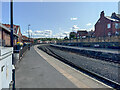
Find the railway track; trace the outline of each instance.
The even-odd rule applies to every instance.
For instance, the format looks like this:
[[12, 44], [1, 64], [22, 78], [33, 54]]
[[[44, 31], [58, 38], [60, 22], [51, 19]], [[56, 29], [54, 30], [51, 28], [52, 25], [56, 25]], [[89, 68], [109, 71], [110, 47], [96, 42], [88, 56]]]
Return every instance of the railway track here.
[[[111, 62], [115, 63], [120, 64], [120, 59], [119, 61], [120, 55], [119, 54], [111, 55], [109, 52], [108, 54], [100, 52], [90, 51], [88, 52], [87, 50], [83, 50], [71, 49], [67, 48], [69, 49], [62, 47], [64, 48], [61, 48], [51, 45], [52, 47], [62, 50], [69, 52], [70, 52], [80, 55], [87, 57], [96, 59], [100, 60], [104, 61], [102, 60], [109, 62]], [[108, 55], [109, 55], [109, 56], [108, 57]], [[113, 59], [113, 57], [114, 57], [114, 58]]]
[[43, 46], [37, 47], [40, 49], [50, 55], [65, 63], [78, 70], [96, 79], [112, 87], [116, 89], [120, 89], [120, 84], [111, 80], [104, 77], [95, 73], [88, 70], [84, 69], [79, 66], [78, 66], [73, 63], [69, 61], [65, 58], [64, 58], [53, 51], [51, 47], [47, 45], [48, 46]]

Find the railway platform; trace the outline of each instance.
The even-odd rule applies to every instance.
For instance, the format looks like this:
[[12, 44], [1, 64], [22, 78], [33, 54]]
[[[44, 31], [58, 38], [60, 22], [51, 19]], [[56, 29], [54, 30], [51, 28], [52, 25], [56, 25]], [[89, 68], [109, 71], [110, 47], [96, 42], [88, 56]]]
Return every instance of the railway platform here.
[[84, 47], [80, 47], [70, 46], [56, 45], [52, 44], [50, 45], [60, 47], [74, 49], [85, 50], [99, 52], [106, 53], [119, 54], [120, 54], [119, 49], [112, 49], [100, 48], [96, 48]]
[[54, 58], [51, 56], [50, 56], [44, 52], [38, 49], [37, 46], [33, 46], [35, 47], [31, 47], [30, 51], [27, 51], [25, 55], [17, 66], [16, 69], [16, 88], [112, 88], [103, 83], [90, 77], [75, 69]]

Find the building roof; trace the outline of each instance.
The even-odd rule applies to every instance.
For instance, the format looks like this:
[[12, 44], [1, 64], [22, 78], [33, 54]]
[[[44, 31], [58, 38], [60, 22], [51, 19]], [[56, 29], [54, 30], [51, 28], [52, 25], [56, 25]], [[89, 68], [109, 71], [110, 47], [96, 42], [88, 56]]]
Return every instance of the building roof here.
[[78, 30], [77, 33], [82, 33], [80, 32], [84, 33], [88, 33], [85, 29], [85, 31]]
[[28, 37], [24, 35], [22, 35], [22, 39], [24, 40], [28, 40]]
[[105, 16], [106, 18], [112, 21], [116, 21], [119, 22], [119, 20], [112, 18], [109, 16]]
[[[14, 33], [18, 34], [20, 26], [18, 25], [13, 25], [14, 30], [13, 28], [14, 32]], [[1, 24], [3, 25], [10, 29], [10, 24]]]
[[[10, 33], [11, 32], [9, 28], [8, 28], [4, 25], [1, 23], [0, 22], [0, 27], [4, 29], [5, 30]], [[15, 36], [19, 36], [15, 33], [14, 34]]]

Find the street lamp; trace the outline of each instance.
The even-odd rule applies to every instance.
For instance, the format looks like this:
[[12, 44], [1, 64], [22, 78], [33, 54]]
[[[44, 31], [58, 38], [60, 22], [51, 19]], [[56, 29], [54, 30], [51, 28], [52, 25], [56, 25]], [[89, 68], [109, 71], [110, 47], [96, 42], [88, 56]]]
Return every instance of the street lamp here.
[[28, 41], [30, 37], [30, 33], [29, 30], [30, 24], [28, 26]]
[[[10, 30], [11, 30], [10, 35], [10, 40], [11, 48], [12, 46], [14, 51], [14, 45], [13, 41], [14, 43], [13, 39], [14, 41], [13, 30], [13, 0], [11, 0], [10, 3], [10, 19], [11, 17], [10, 21], [11, 19]], [[15, 90], [15, 72], [14, 63], [15, 65], [14, 58], [14, 52], [13, 50], [12, 59], [12, 67], [13, 65], [12, 76], [13, 86], [13, 90]]]
[[10, 38], [11, 36], [11, 47], [13, 47], [13, 0], [11, 0], [10, 4], [11, 4], [10, 8], [11, 14], [10, 13], [11, 17], [10, 15], [11, 19], [11, 26], [10, 24], [11, 33]]
[[[29, 30], [30, 24], [28, 26], [28, 42], [30, 42], [30, 34]], [[28, 44], [28, 50], [30, 50], [30, 44]]]

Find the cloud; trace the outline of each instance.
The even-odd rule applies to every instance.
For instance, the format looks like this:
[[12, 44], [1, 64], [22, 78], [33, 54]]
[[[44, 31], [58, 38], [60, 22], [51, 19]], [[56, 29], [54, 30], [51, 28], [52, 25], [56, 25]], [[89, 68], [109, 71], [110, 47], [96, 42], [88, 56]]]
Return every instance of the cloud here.
[[50, 35], [51, 37], [52, 33], [52, 30], [44, 30], [44, 34], [46, 35]]
[[93, 24], [89, 23], [85, 25], [90, 26]]
[[76, 31], [80, 28], [76, 25], [73, 25], [72, 30], [74, 32], [78, 32]]
[[72, 18], [69, 20], [73, 21], [78, 20], [78, 18]]
[[[51, 37], [52, 35], [52, 30], [44, 30], [40, 31], [42, 30], [37, 30], [35, 31], [29, 30], [30, 35], [32, 35], [32, 37], [37, 38], [42, 38]], [[23, 35], [26, 35], [27, 37], [28, 33], [28, 29], [26, 32], [25, 31]]]
[[59, 38], [60, 39], [66, 37], [66, 36], [69, 37], [69, 33], [71, 32], [62, 32], [64, 33], [59, 33], [55, 35], [51, 36], [54, 38]]
[[28, 32], [29, 31], [29, 33], [31, 33], [34, 31], [30, 30], [27, 30], [26, 33], [28, 33]]
[[74, 26], [71, 28], [75, 29], [79, 29], [80, 28], [76, 25], [72, 25]]
[[34, 31], [34, 33], [39, 34], [43, 34], [43, 31], [36, 30], [38, 31]]

